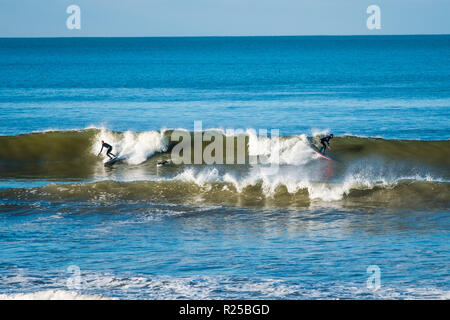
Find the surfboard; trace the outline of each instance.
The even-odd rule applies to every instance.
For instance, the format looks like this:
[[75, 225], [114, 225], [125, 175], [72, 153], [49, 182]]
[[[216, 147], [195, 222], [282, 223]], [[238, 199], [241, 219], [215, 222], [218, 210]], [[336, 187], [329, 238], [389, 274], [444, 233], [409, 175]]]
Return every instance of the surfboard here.
[[116, 157], [114, 158], [109, 160], [105, 162], [104, 161], [104, 166], [111, 166], [116, 163], [124, 160], [126, 158], [124, 157]]
[[332, 161], [333, 159], [327, 157], [319, 152], [316, 151], [317, 154], [321, 157], [328, 160]]
[[159, 167], [171, 164], [172, 162], [169, 160], [165, 160], [161, 161], [158, 161], [157, 163], [157, 167]]
[[321, 157], [328, 160], [332, 161], [334, 160], [324, 155], [317, 150], [319, 150], [315, 145], [311, 143], [310, 145], [313, 150], [314, 151]]

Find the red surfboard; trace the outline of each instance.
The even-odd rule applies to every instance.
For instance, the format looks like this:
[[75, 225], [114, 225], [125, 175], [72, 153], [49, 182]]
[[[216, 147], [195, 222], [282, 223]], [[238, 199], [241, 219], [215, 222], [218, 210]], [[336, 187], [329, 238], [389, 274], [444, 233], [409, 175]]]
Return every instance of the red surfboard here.
[[318, 148], [313, 144], [310, 144], [310, 145], [313, 150], [314, 151], [321, 157], [328, 160], [333, 161], [333, 159], [329, 158], [321, 153], [320, 153]]
[[325, 156], [319, 152], [316, 151], [317, 154], [323, 158], [328, 160], [332, 161], [332, 159]]

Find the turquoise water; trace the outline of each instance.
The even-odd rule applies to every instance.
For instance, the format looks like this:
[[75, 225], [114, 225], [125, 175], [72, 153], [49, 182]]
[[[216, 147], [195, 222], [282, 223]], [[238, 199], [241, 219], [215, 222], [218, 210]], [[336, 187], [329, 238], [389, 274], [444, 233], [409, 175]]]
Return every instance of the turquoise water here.
[[[24, 294], [37, 298], [54, 293], [135, 299], [201, 298], [205, 299], [238, 298], [306, 299], [449, 298], [450, 218], [450, 125], [450, 36], [313, 37], [0, 39], [0, 249], [0, 298]], [[279, 129], [283, 146], [276, 173], [267, 173], [263, 165], [187, 165], [156, 167], [156, 161], [171, 158], [166, 129], [194, 130], [194, 121], [202, 121], [203, 129], [243, 129], [248, 135], [247, 152], [268, 153], [267, 145], [274, 141], [253, 136], [250, 129]], [[106, 169], [97, 154], [100, 138], [110, 142], [127, 161]], [[309, 145], [329, 131], [337, 135], [328, 154], [335, 162], [319, 159]], [[377, 291], [366, 284], [371, 275], [366, 268], [376, 265], [380, 269], [381, 281]]]

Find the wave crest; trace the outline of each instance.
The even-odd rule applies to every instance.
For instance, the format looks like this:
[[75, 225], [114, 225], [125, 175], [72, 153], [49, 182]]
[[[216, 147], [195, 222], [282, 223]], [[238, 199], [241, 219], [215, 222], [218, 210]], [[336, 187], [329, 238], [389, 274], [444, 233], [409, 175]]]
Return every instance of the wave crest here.
[[125, 201], [156, 202], [165, 202], [198, 205], [223, 205], [284, 207], [333, 206], [363, 209], [394, 208], [406, 208], [429, 210], [450, 208], [450, 183], [446, 182], [407, 180], [401, 180], [388, 183], [379, 182], [370, 184], [358, 183], [337, 183], [307, 182], [299, 183], [293, 191], [283, 184], [274, 185], [269, 194], [265, 193], [267, 186], [260, 180], [254, 183], [237, 185], [231, 182], [217, 179], [208, 182], [183, 180], [172, 180], [120, 182], [116, 181], [102, 181], [89, 183], [53, 184], [36, 188], [21, 188], [5, 189], [0, 191], [0, 197], [5, 201], [9, 200], [40, 201], [44, 200], [57, 201], [83, 201], [112, 203]]

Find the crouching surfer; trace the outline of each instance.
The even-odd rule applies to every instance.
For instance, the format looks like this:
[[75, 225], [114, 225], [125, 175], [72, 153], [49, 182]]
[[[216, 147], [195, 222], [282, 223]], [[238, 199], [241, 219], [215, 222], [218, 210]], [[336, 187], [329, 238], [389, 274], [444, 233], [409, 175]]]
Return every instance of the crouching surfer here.
[[333, 140], [334, 135], [332, 134], [329, 135], [321, 139], [320, 141], [322, 145], [322, 146], [319, 152], [323, 154], [324, 154], [327, 148], [330, 149], [330, 143], [329, 143], [332, 138]]
[[98, 155], [99, 156], [103, 150], [103, 148], [106, 148], [107, 151], [106, 154], [110, 159], [114, 159], [117, 156], [112, 153], [111, 152], [113, 147], [107, 143], [102, 140], [101, 141], [102, 147]]

